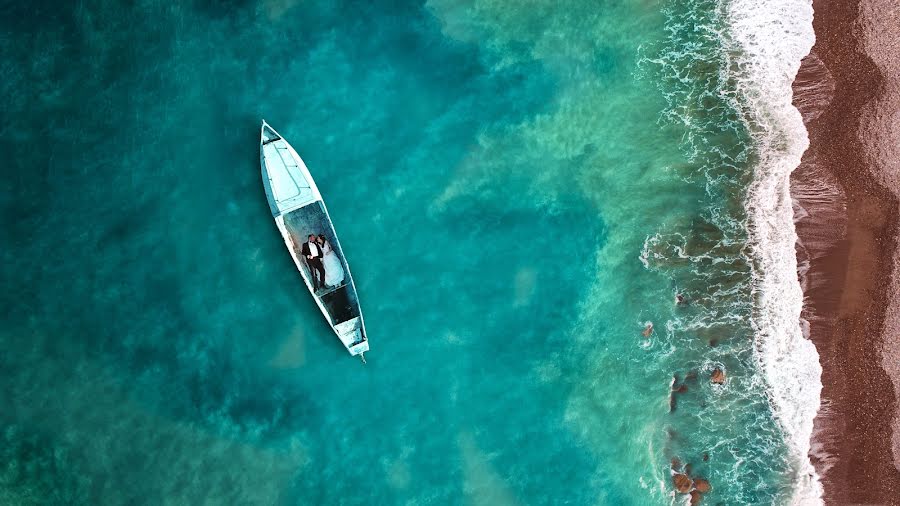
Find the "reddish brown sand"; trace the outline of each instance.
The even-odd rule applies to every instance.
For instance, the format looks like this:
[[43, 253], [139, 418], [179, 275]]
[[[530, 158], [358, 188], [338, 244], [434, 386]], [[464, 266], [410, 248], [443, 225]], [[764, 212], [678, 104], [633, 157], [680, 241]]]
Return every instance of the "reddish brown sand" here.
[[795, 104], [802, 110], [812, 144], [791, 179], [793, 195], [797, 203], [798, 261], [806, 298], [804, 317], [810, 324], [809, 335], [816, 345], [823, 368], [822, 406], [815, 421], [811, 457], [823, 482], [826, 504], [900, 504], [900, 475], [891, 451], [891, 430], [896, 408], [894, 385], [882, 366], [882, 347], [885, 316], [890, 298], [892, 269], [898, 229], [897, 197], [881, 184], [859, 137], [861, 116], [885, 88], [879, 69], [863, 51], [857, 19], [860, 0], [814, 0], [816, 44], [804, 63], [794, 84]]

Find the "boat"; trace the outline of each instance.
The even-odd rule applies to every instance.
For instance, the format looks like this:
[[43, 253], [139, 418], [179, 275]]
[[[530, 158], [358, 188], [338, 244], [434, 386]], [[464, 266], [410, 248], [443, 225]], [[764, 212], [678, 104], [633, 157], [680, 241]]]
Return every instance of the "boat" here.
[[[263, 185], [275, 223], [311, 295], [327, 321], [343, 345], [352, 356], [359, 356], [365, 362], [365, 352], [370, 350], [357, 292], [345, 257], [326, 206], [306, 165], [294, 149], [282, 136], [263, 120], [261, 128], [260, 156]], [[331, 286], [316, 290], [311, 270], [302, 252], [302, 248], [309, 234], [324, 234], [340, 262], [344, 274], [343, 279]]]

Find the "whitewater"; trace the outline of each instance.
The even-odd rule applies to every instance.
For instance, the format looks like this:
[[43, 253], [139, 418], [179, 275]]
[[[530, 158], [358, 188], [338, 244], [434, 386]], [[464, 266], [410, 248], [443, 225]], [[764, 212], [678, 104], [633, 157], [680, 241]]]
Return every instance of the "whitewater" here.
[[758, 362], [765, 375], [775, 413], [785, 433], [796, 464], [796, 486], [791, 504], [820, 504], [822, 495], [822, 486], [808, 455], [815, 416], [819, 408], [822, 372], [817, 351], [802, 331], [803, 294], [797, 274], [796, 235], [792, 202], [789, 191], [789, 178], [810, 143], [800, 112], [792, 104], [792, 83], [799, 69], [802, 58], [808, 54], [815, 40], [812, 24], [812, 4], [806, 0], [732, 0], [725, 8], [730, 37], [726, 37], [726, 45], [737, 49], [727, 69], [732, 72], [737, 84], [735, 101], [753, 132], [759, 158], [746, 202], [749, 217], [748, 229], [751, 240], [747, 255], [753, 268], [755, 305], [753, 318]]

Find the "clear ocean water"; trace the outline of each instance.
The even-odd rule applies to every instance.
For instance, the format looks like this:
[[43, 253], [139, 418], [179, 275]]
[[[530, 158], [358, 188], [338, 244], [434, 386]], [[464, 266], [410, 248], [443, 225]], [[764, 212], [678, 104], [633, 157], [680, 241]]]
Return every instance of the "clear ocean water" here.
[[[713, 485], [703, 504], [785, 504], [812, 486], [802, 440], [817, 387], [776, 377], [804, 377], [789, 361], [806, 353], [794, 313], [799, 314], [789, 201], [777, 198], [806, 135], [794, 127], [790, 97], [778, 96], [811, 35], [802, 1], [763, 2], [759, 23], [738, 0], [574, 0], [526, 3], [495, 0], [406, 2], [86, 0], [78, 3], [2, 2], [1, 89], [3, 326], [0, 332], [0, 504], [314, 504], [633, 505], [682, 503], [670, 480], [673, 459]], [[372, 347], [366, 366], [348, 356], [311, 302], [268, 212], [259, 174], [258, 137], [262, 117], [284, 134], [308, 164], [328, 204], [360, 293]], [[773, 19], [786, 52], [752, 52]], [[766, 64], [786, 66], [780, 82], [764, 83]], [[724, 387], [708, 382], [715, 367], [728, 373]]]

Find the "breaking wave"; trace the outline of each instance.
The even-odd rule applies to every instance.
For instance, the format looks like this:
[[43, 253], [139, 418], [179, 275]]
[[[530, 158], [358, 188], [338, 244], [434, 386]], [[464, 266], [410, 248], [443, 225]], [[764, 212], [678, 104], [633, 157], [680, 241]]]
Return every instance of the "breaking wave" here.
[[803, 334], [801, 327], [803, 295], [798, 278], [795, 247], [797, 239], [789, 190], [789, 176], [798, 165], [809, 143], [806, 130], [800, 113], [792, 104], [792, 84], [803, 58], [810, 51], [815, 39], [812, 27], [812, 6], [808, 0], [733, 0], [725, 7], [730, 35], [729, 45], [737, 49], [729, 67], [735, 78], [736, 100], [752, 134], [757, 159], [746, 202], [750, 240], [748, 252], [753, 270], [754, 314], [752, 322], [755, 332], [757, 361], [768, 382], [768, 390], [774, 410], [792, 451], [797, 473], [792, 504], [821, 503], [822, 487], [808, 456], [814, 419], [820, 403], [821, 369], [815, 347]]
[[[812, 6], [810, 0], [692, 0], [667, 11], [668, 42], [658, 56], [645, 56], [641, 71], [659, 72], [669, 105], [660, 121], [684, 126], [683, 147], [691, 167], [671, 169], [682, 177], [704, 185], [709, 199], [701, 223], [690, 223], [691, 232], [664, 230], [648, 237], [640, 257], [646, 268], [687, 271], [683, 284], [705, 309], [689, 321], [679, 321], [679, 329], [696, 333], [699, 329], [717, 327], [719, 335], [730, 332], [743, 333], [740, 320], [751, 314], [749, 325], [753, 340], [752, 358], [762, 377], [752, 379], [751, 385], [764, 390], [788, 448], [791, 489], [783, 499], [793, 504], [821, 504], [822, 487], [808, 456], [814, 419], [820, 405], [821, 370], [815, 346], [803, 335], [801, 317], [803, 295], [797, 273], [796, 240], [788, 178], [810, 142], [800, 113], [792, 104], [792, 82], [815, 40], [812, 24]], [[689, 285], [697, 280], [703, 280], [693, 295]], [[655, 54], [652, 47], [644, 54]]]

